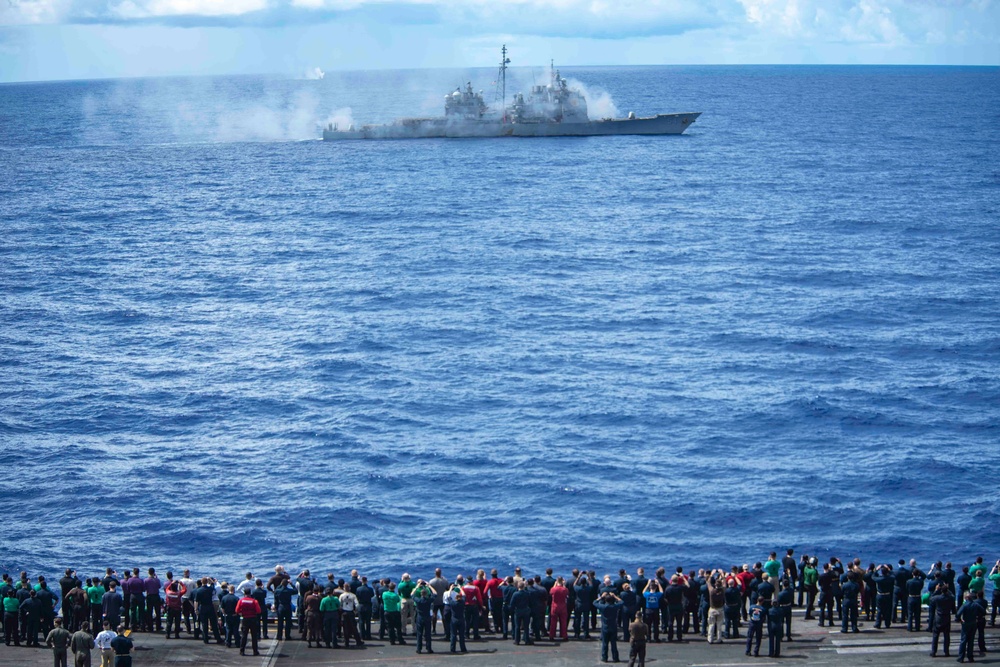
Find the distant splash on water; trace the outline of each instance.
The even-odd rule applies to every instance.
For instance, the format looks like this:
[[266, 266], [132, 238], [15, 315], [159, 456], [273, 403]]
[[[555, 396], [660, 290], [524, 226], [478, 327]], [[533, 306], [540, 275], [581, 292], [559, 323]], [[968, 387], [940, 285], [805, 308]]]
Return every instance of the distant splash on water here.
[[319, 67], [315, 67], [306, 71], [301, 78], [307, 80], [322, 80], [325, 76], [325, 72]]

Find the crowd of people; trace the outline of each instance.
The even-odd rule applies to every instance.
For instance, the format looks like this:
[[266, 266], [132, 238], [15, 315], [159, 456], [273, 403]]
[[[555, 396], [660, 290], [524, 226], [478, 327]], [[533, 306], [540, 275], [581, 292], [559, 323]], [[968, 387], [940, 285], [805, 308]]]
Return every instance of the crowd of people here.
[[[593, 571], [574, 570], [563, 577], [552, 570], [526, 577], [520, 567], [502, 577], [496, 569], [446, 578], [440, 568], [427, 580], [404, 573], [397, 582], [388, 577], [371, 581], [354, 570], [347, 579], [328, 574], [323, 582], [304, 569], [295, 578], [280, 565], [266, 581], [248, 572], [239, 583], [166, 571], [162, 580], [152, 567], [143, 576], [138, 568], [81, 579], [71, 568], [52, 588], [42, 574], [32, 580], [24, 571], [17, 580], [4, 573], [0, 588], [4, 611], [4, 635], [6, 646], [40, 646], [39, 634], [54, 652], [57, 666], [71, 649], [78, 666], [90, 665], [90, 650], [99, 648], [102, 666], [129, 667], [133, 632], [161, 633], [178, 640], [182, 632], [206, 643], [213, 641], [257, 656], [260, 637], [268, 638], [272, 623], [277, 639], [291, 640], [294, 632], [312, 648], [364, 647], [377, 623], [377, 639], [404, 646], [411, 637], [418, 653], [433, 653], [435, 637], [443, 638], [451, 652], [467, 652], [466, 642], [490, 634], [518, 644], [588, 638], [599, 632], [602, 661], [620, 662], [618, 640], [629, 646], [629, 665], [644, 665], [647, 642], [679, 642], [692, 632], [712, 644], [732, 640], [744, 641], [746, 654], [757, 656], [766, 635], [768, 656], [780, 656], [782, 641], [793, 641], [791, 608], [804, 607], [805, 619], [831, 626], [838, 620], [841, 633], [857, 632], [861, 615], [878, 629], [902, 622], [910, 632], [932, 632], [931, 655], [950, 655], [952, 621], [961, 623], [959, 661], [974, 661], [975, 644], [985, 653], [985, 625], [995, 626], [1000, 600], [1000, 559], [988, 572], [981, 557], [958, 573], [950, 563], [937, 562], [925, 572], [914, 560], [864, 566], [859, 558], [845, 563], [834, 556], [825, 561], [789, 550], [780, 560], [774, 552], [765, 561], [722, 569], [657, 569], [647, 578], [644, 568], [600, 577]], [[986, 603], [987, 581], [992, 583], [991, 605]], [[927, 606], [927, 625], [920, 617]]]

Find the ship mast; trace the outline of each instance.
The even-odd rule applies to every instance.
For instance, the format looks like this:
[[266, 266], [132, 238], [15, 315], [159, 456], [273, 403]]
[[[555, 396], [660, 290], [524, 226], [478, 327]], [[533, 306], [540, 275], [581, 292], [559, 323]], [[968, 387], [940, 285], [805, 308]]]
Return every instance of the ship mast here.
[[505, 43], [502, 48], [502, 59], [499, 67], [498, 78], [499, 90], [497, 91], [502, 100], [502, 122], [506, 123], [506, 74], [507, 66], [510, 62], [510, 60], [507, 56], [507, 51]]

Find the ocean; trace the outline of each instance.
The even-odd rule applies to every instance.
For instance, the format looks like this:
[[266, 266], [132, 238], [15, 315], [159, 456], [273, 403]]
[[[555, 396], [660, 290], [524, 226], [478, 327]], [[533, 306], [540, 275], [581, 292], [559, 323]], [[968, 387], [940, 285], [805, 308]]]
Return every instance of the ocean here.
[[[227, 576], [274, 567], [391, 575], [496, 566], [502, 570], [726, 565], [763, 560], [771, 549], [872, 561], [995, 558], [1000, 544], [1000, 492], [991, 471], [1000, 445], [1000, 74], [996, 67], [563, 67], [562, 75], [585, 83], [595, 113], [704, 112], [684, 136], [320, 142], [320, 125], [439, 114], [445, 94], [468, 81], [492, 100], [493, 69], [331, 73], [319, 81], [247, 76], [0, 84], [0, 450], [2, 456], [0, 569], [50, 573], [136, 565]], [[515, 70], [508, 92], [547, 79], [546, 67]]]

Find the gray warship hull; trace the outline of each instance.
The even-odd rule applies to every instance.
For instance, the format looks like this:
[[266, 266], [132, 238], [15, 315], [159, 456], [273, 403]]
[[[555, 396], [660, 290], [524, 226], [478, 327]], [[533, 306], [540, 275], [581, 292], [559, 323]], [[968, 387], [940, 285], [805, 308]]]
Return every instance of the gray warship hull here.
[[581, 122], [504, 122], [500, 119], [411, 118], [384, 125], [367, 125], [341, 130], [331, 126], [323, 130], [323, 141], [438, 138], [544, 137], [635, 135], [680, 135], [699, 117], [700, 112], [686, 113], [662, 114], [649, 117], [615, 119]]

